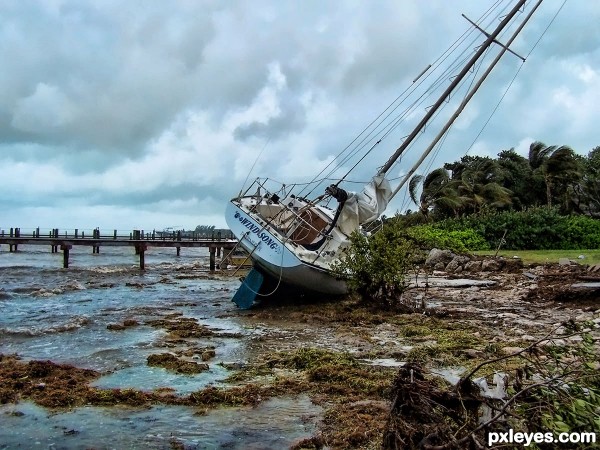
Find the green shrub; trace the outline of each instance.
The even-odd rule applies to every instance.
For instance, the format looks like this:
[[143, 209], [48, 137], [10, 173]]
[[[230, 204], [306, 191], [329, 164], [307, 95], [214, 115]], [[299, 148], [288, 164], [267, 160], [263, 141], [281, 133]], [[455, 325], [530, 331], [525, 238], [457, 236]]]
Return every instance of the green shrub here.
[[473, 229], [469, 228], [458, 230], [446, 230], [438, 228], [434, 224], [430, 225], [420, 225], [407, 229], [406, 233], [420, 245], [429, 249], [433, 248], [448, 249], [457, 253], [466, 253], [470, 251], [483, 250], [488, 250], [489, 246], [485, 239]]
[[543, 207], [522, 211], [510, 211], [469, 216], [457, 219], [449, 219], [436, 223], [435, 227], [449, 232], [469, 230], [482, 237], [490, 248], [496, 248], [504, 237], [502, 247], [506, 249], [523, 250], [554, 250], [567, 249], [571, 250], [600, 248], [600, 221], [586, 216], [568, 216], [560, 215], [557, 209]]
[[364, 301], [371, 302], [380, 307], [394, 309], [401, 306], [402, 294], [408, 285], [407, 274], [414, 265], [415, 258], [419, 251], [412, 240], [406, 238], [398, 227], [393, 225], [386, 225], [379, 231], [368, 237], [356, 232], [351, 235], [351, 246], [342, 259], [334, 268], [337, 274], [347, 280], [350, 290], [358, 294]]

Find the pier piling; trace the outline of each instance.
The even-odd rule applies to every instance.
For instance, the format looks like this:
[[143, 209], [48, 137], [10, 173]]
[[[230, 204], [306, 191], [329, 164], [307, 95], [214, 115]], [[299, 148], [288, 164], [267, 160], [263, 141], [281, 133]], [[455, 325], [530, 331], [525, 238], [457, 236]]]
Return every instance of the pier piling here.
[[66, 244], [62, 244], [61, 246], [61, 250], [63, 250], [63, 268], [65, 268], [65, 269], [69, 267], [69, 258], [70, 250], [72, 247], [72, 245]]
[[215, 259], [216, 247], [214, 246], [210, 246], [209, 249], [209, 255], [210, 253], [209, 262], [209, 270], [212, 271], [210, 272], [215, 271]]

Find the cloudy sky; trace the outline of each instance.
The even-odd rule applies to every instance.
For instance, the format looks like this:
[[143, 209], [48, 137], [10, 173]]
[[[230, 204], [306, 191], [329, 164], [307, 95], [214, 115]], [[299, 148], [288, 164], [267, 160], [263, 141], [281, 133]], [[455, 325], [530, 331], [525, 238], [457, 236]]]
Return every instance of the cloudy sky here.
[[[193, 228], [199, 224], [225, 226], [224, 211], [228, 198], [237, 193], [253, 166], [251, 177], [263, 175], [290, 182], [310, 178], [392, 101], [418, 73], [468, 27], [461, 13], [476, 19], [493, 0], [309, 0], [297, 1], [253, 0], [1, 0], [0, 7], [0, 149], [3, 164], [0, 176], [0, 228], [120, 229]], [[485, 118], [521, 63], [510, 57], [505, 76], [491, 79], [453, 132], [453, 143], [436, 157], [434, 167], [468, 154], [494, 156], [501, 150], [513, 147], [523, 155], [532, 141], [569, 145], [583, 155], [600, 144], [600, 1], [569, 0], [528, 59], [490, 123], [471, 148], [473, 133], [461, 135], [477, 117]], [[546, 0], [530, 25], [512, 47], [527, 53], [564, 1]], [[393, 151], [399, 142], [391, 142], [388, 150]]]

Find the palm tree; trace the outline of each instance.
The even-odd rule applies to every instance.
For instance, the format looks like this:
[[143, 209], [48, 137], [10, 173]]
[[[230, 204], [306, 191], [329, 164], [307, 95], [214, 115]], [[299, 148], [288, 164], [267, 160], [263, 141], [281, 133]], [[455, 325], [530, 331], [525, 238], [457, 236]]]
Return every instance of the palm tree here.
[[512, 192], [508, 189], [502, 186], [498, 181], [500, 177], [500, 169], [497, 162], [488, 158], [479, 158], [461, 172], [458, 186], [458, 190], [464, 203], [472, 206], [475, 213], [479, 212], [484, 205], [488, 205], [496, 209], [504, 208], [512, 203]]
[[581, 157], [582, 175], [580, 181], [572, 186], [572, 204], [579, 213], [591, 216], [591, 217], [600, 218], [600, 145], [591, 150], [586, 158]]
[[[447, 170], [443, 168], [439, 168], [429, 173], [427, 176], [420, 175], [416, 175], [411, 178], [409, 182], [409, 194], [412, 200], [419, 208], [419, 212], [424, 218], [428, 219], [432, 209], [450, 209], [456, 215], [462, 204], [462, 203]], [[417, 190], [421, 185], [421, 194], [417, 197]]]
[[580, 178], [580, 169], [579, 164], [572, 149], [567, 146], [546, 146], [543, 142], [536, 141], [530, 145], [529, 154], [529, 163], [534, 173], [540, 174], [543, 178], [546, 188], [546, 197], [548, 208], [552, 207], [553, 190], [561, 190], [566, 193], [569, 184], [572, 184]]

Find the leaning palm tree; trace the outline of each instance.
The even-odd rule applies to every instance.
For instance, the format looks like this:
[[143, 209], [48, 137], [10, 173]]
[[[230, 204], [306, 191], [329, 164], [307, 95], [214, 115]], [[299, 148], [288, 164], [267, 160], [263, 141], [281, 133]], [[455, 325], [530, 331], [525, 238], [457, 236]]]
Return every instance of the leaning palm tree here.
[[474, 213], [479, 212], [484, 205], [499, 209], [508, 206], [512, 203], [512, 191], [504, 187], [499, 182], [500, 178], [500, 168], [497, 162], [488, 158], [482, 158], [475, 161], [461, 172], [459, 178], [455, 181], [457, 184], [457, 189], [465, 205], [470, 207]]
[[552, 201], [553, 191], [560, 185], [566, 192], [567, 186], [580, 178], [580, 169], [579, 164], [573, 150], [567, 146], [546, 146], [543, 142], [536, 141], [530, 145], [529, 154], [529, 163], [534, 173], [540, 174], [543, 178], [546, 188], [546, 199], [548, 207], [552, 208]]
[[[409, 182], [409, 194], [411, 199], [419, 208], [419, 212], [425, 219], [429, 219], [430, 211], [437, 207], [440, 208], [450, 209], [456, 215], [462, 204], [462, 202], [455, 188], [448, 171], [442, 167], [431, 172], [426, 176], [420, 175], [416, 175], [411, 178]], [[416, 193], [421, 186], [421, 192], [418, 197]]]

